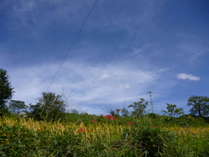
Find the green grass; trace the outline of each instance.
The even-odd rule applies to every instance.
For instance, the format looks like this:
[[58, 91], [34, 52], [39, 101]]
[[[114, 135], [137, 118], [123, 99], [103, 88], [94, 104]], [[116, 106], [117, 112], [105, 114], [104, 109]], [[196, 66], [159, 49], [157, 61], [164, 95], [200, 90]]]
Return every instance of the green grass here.
[[53, 123], [45, 122], [40, 122], [28, 119], [13, 117], [7, 117], [0, 120], [0, 157], [7, 157], [138, 157], [142, 156], [153, 157], [209, 157], [209, 125], [204, 120], [191, 117], [189, 117], [182, 119], [169, 119], [169, 117], [160, 116], [158, 117], [146, 117], [138, 119], [128, 118], [119, 118], [116, 120], [109, 120], [102, 117], [85, 115], [69, 114], [67, 118], [64, 122], [57, 122]]

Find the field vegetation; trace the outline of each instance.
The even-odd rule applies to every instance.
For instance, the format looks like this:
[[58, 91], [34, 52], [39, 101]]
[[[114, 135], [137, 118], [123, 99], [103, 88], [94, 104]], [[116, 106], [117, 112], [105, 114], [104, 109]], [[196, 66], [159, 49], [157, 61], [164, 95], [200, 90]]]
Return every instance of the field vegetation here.
[[201, 96], [193, 96], [188, 99], [188, 105], [191, 109], [189, 114], [185, 114], [182, 108], [178, 108], [176, 104], [168, 104], [162, 115], [145, 112], [149, 102], [142, 98], [138, 101], [132, 103], [126, 108], [113, 110], [107, 115], [96, 115], [82, 114], [77, 112], [71, 113], [65, 111], [66, 107], [61, 95], [50, 92], [44, 92], [36, 104], [26, 105], [24, 101], [16, 100], [11, 100], [13, 91], [9, 82], [7, 74], [5, 70], [0, 70], [0, 157], [209, 157], [209, 98]]
[[205, 157], [209, 156], [209, 126], [206, 120], [201, 118], [195, 118], [191, 116], [180, 118], [172, 118], [165, 116], [158, 116], [154, 118], [147, 116], [138, 119], [132, 118], [122, 118], [118, 117], [113, 120], [107, 117], [75, 114], [68, 114], [66, 117], [66, 121], [60, 122], [55, 122], [35, 121], [29, 118], [22, 118], [14, 116], [4, 117], [0, 122], [0, 156], [4, 157], [12, 156], [23, 157], [36, 157], [47, 156], [54, 157], [67, 156], [71, 157], [76, 156], [88, 157], [92, 156], [111, 157], [128, 157], [149, 156], [186, 157]]

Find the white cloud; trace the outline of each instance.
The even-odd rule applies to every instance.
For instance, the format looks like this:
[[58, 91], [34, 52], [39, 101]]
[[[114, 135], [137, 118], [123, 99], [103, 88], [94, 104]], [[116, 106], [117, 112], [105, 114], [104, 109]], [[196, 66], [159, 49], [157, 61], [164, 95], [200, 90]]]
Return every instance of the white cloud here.
[[183, 80], [188, 80], [195, 81], [199, 81], [200, 79], [200, 77], [192, 75], [192, 74], [181, 73], [177, 75], [177, 78]]
[[[63, 65], [62, 70], [57, 71], [60, 66], [56, 64], [37, 65], [37, 66], [12, 69], [9, 72], [12, 84], [15, 89], [14, 99], [18, 99], [26, 101], [28, 103], [35, 103], [43, 91], [49, 90], [60, 94], [64, 94], [65, 98], [71, 105], [78, 108], [82, 110], [85, 108], [91, 108], [91, 104], [98, 104], [105, 105], [103, 104], [120, 105], [125, 103], [129, 103], [136, 100], [139, 97], [144, 97], [144, 96], [149, 88], [149, 86], [156, 82], [159, 76], [159, 73], [152, 71], [147, 71], [126, 66], [118, 65], [94, 66], [93, 65], [83, 64], [72, 62], [68, 62]], [[92, 105], [92, 111], [95, 110]], [[55, 76], [56, 71], [56, 78]]]

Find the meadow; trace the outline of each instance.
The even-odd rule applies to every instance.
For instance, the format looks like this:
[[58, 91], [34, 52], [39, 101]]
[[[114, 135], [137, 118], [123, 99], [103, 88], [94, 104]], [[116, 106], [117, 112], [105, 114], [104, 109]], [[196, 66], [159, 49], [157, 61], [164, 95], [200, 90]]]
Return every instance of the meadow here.
[[148, 115], [141, 118], [135, 118], [127, 117], [127, 118], [108, 116], [96, 116], [84, 114], [83, 115], [75, 114], [68, 114], [64, 122], [54, 122], [36, 121], [32, 119], [14, 116], [3, 117], [0, 121], [0, 156], [3, 157], [141, 157], [189, 157], [209, 157], [209, 127], [208, 123], [205, 119], [197, 118], [190, 116], [178, 118], [174, 118], [163, 116]]

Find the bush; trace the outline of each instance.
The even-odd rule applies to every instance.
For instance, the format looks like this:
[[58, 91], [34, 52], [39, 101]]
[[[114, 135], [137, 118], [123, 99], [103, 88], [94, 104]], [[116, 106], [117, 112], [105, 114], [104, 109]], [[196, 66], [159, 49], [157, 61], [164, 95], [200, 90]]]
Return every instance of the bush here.
[[64, 120], [65, 104], [64, 100], [63, 100], [61, 95], [57, 95], [54, 93], [49, 92], [45, 92], [41, 94], [43, 95], [42, 96], [39, 100], [37, 104], [33, 105], [30, 106], [30, 111], [32, 111], [28, 114], [29, 116], [29, 117], [33, 118], [36, 120], [41, 120], [53, 122], [56, 121]]
[[131, 144], [135, 151], [136, 152], [141, 155], [147, 157], [160, 157], [162, 153], [164, 153], [166, 150], [167, 145], [168, 141], [172, 140], [172, 137], [170, 133], [166, 131], [164, 131], [158, 128], [154, 128], [146, 127], [147, 128], [139, 127], [134, 127], [136, 128], [132, 128], [130, 131], [126, 132], [126, 139], [128, 136], [128, 140]]
[[165, 124], [166, 122], [166, 125], [173, 126], [173, 125], [177, 125], [182, 127], [186, 127], [195, 126], [193, 127], [202, 126], [206, 126], [207, 124], [206, 120], [204, 118], [192, 116], [190, 115], [185, 115], [177, 118], [169, 117], [165, 117], [163, 120]]
[[36, 142], [36, 140], [34, 132], [19, 126], [9, 127], [11, 126], [1, 126], [0, 129], [0, 156], [4, 157], [11, 156], [19, 157], [22, 156], [32, 156], [34, 150], [35, 152], [36, 148], [34, 145]]
[[57, 157], [70, 157], [83, 156], [83, 152], [81, 152], [80, 147], [81, 141], [80, 137], [73, 134], [72, 130], [67, 130], [61, 134], [51, 133], [53, 132], [45, 130], [41, 131], [36, 131], [30, 130], [21, 126], [0, 126], [0, 156], [3, 157], [40, 157], [44, 156]]
[[147, 117], [153, 119], [160, 118], [162, 116], [154, 113], [150, 113], [146, 115]]

